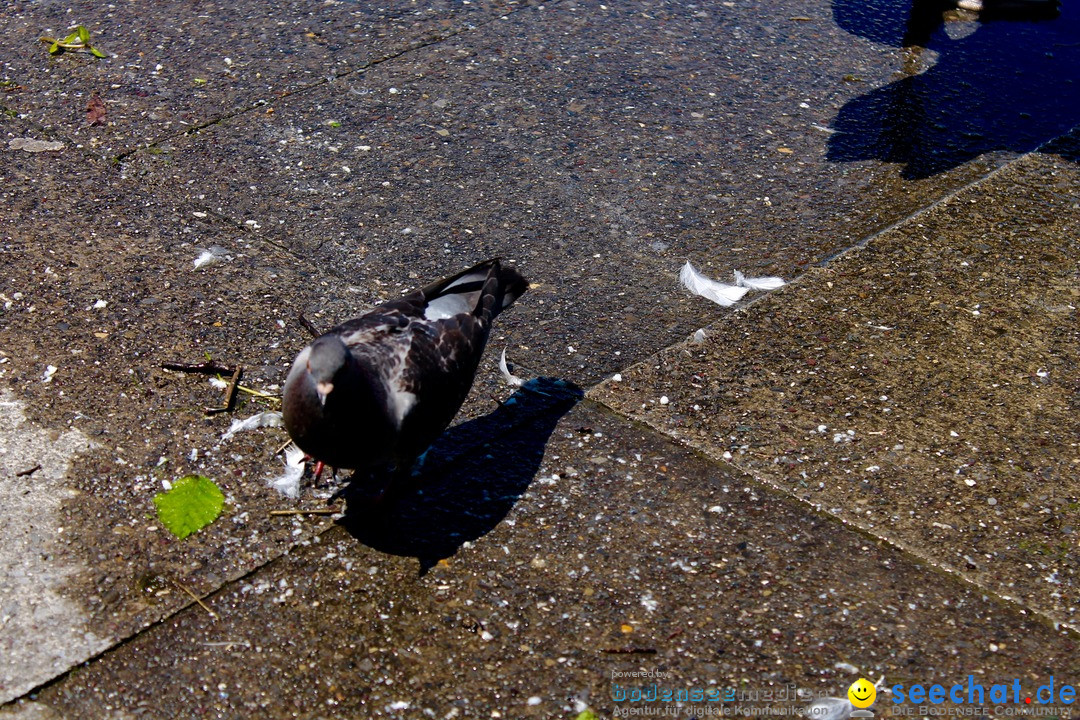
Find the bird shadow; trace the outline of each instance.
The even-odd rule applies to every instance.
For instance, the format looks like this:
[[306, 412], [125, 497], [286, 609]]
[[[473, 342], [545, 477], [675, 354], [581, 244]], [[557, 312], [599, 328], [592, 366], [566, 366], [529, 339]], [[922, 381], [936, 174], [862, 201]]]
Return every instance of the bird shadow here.
[[[491, 413], [448, 429], [428, 450], [421, 465], [409, 482], [393, 484], [379, 502], [373, 502], [362, 482], [353, 481], [340, 493], [347, 503], [345, 513], [338, 523], [355, 538], [372, 548], [390, 554], [418, 558], [421, 576], [441, 559], [452, 556], [464, 543], [485, 535], [503, 519], [530, 484], [542, 461], [547, 441], [562, 416], [581, 400], [584, 392], [571, 382], [550, 378], [539, 378], [528, 381]], [[377, 484], [389, 478], [372, 478]]]
[[843, 29], [876, 42], [904, 48], [903, 67], [894, 81], [845, 103], [833, 122], [826, 158], [834, 162], [878, 160], [902, 165], [901, 177], [920, 180], [952, 169], [986, 153], [998, 151], [1029, 152], [1080, 124], [1080, 97], [1074, 88], [1080, 81], [1080, 8], [1073, 2], [1035, 14], [984, 12], [976, 22], [943, 11], [944, 4], [938, 0], [886, 0], [881, 3], [866, 3], [861, 0], [833, 0], [834, 21]]

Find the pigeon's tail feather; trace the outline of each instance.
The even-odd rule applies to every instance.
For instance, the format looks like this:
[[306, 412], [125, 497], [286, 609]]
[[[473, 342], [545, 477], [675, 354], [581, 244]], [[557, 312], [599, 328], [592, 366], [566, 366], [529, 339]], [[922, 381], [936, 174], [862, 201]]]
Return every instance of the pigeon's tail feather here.
[[474, 316], [481, 317], [486, 316], [489, 321], [511, 305], [516, 299], [528, 289], [528, 283], [513, 267], [503, 267], [498, 259], [493, 259], [489, 267], [487, 276], [483, 284], [480, 296], [480, 300], [473, 312]]
[[446, 318], [461, 313], [471, 313], [478, 316], [486, 314], [492, 319], [511, 304], [528, 289], [528, 282], [513, 268], [503, 267], [498, 259], [494, 258], [481, 263], [453, 276], [427, 286], [421, 290], [427, 303], [424, 315], [430, 319]]
[[528, 289], [529, 285], [526, 279], [512, 267], [504, 267], [497, 264], [498, 274], [498, 289], [496, 296], [501, 300], [496, 304], [495, 315], [507, 308]]

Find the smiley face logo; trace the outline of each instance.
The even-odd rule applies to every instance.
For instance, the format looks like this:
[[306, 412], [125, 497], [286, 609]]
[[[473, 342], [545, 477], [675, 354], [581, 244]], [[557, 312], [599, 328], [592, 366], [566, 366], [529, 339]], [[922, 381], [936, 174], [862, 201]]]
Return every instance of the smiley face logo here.
[[864, 709], [873, 704], [876, 699], [876, 689], [874, 685], [864, 678], [860, 678], [848, 688], [848, 700], [857, 708]]

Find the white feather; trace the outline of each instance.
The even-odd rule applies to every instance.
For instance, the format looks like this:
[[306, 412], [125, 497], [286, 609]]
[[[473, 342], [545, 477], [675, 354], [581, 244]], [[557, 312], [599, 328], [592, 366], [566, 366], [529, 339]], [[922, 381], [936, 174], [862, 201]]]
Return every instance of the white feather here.
[[225, 248], [216, 245], [202, 251], [200, 255], [194, 260], [194, 267], [197, 269], [204, 266], [228, 259], [229, 251]]
[[283, 474], [269, 480], [269, 486], [286, 496], [292, 498], [298, 497], [300, 482], [304, 472], [305, 466], [304, 460], [305, 456], [304, 452], [293, 443], [285, 448], [286, 462], [286, 468]]
[[506, 359], [506, 348], [504, 348], [501, 354], [499, 364], [499, 368], [502, 375], [507, 384], [513, 387], [519, 387], [523, 385], [525, 381], [521, 378], [510, 373]]
[[434, 321], [449, 318], [459, 314], [468, 313], [472, 311], [468, 295], [456, 294], [447, 294], [430, 301], [424, 311], [424, 315], [427, 320]]
[[417, 398], [415, 394], [407, 391], [395, 385], [391, 385], [388, 395], [393, 407], [395, 415], [399, 428], [406, 416], [416, 404]]
[[750, 289], [767, 291], [776, 289], [785, 285], [786, 283], [782, 278], [773, 276], [760, 278], [749, 278], [739, 271], [735, 269], [734, 274], [736, 285]]
[[723, 284], [704, 276], [693, 267], [689, 261], [680, 270], [680, 281], [692, 294], [699, 295], [725, 307], [729, 307], [739, 301], [748, 290], [748, 288]]
[[409, 347], [405, 345], [400, 345], [396, 348], [397, 354], [384, 368], [387, 397], [390, 402], [399, 428], [406, 416], [416, 404], [417, 398], [415, 394], [405, 389], [403, 376], [405, 369]]
[[282, 413], [275, 411], [266, 411], [242, 420], [234, 420], [229, 428], [222, 436], [222, 440], [230, 440], [236, 433], [247, 430], [264, 427], [279, 427], [283, 425]]
[[479, 299], [481, 290], [473, 290], [466, 292], [456, 292], [452, 289], [465, 285], [483, 281], [486, 277], [486, 270], [466, 275], [458, 279], [446, 286], [441, 295], [428, 302], [424, 312], [426, 319], [433, 321], [449, 318], [459, 314], [472, 312]]

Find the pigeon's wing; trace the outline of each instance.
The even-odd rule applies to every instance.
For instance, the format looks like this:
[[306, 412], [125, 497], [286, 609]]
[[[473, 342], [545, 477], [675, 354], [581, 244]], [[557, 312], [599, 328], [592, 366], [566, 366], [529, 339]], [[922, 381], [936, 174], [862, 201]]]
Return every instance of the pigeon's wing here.
[[381, 378], [382, 391], [376, 391], [388, 421], [395, 428], [401, 428], [404, 419], [416, 403], [417, 393], [403, 382], [403, 375], [411, 350], [416, 323], [423, 322], [423, 298], [415, 292], [403, 298], [382, 304], [364, 315], [341, 324], [330, 331], [339, 335], [368, 378]]
[[468, 394], [487, 340], [490, 325], [471, 314], [460, 314], [446, 319], [417, 321], [412, 324], [409, 348], [395, 383], [410, 406], [403, 418], [399, 438], [399, 454], [404, 461], [410, 461], [426, 449], [452, 421]]
[[417, 291], [425, 300], [424, 313], [428, 319], [442, 319], [464, 314], [472, 314], [490, 321], [528, 289], [528, 282], [512, 267], [503, 266], [497, 257], [478, 264], [458, 274], [433, 283]]
[[356, 358], [371, 371], [382, 374], [387, 391], [387, 410], [399, 426], [397, 454], [400, 463], [409, 463], [430, 445], [452, 420], [468, 394], [488, 337], [492, 319], [527, 289], [527, 283], [515, 270], [502, 268], [498, 260], [492, 259], [377, 307], [365, 315], [335, 328]]

